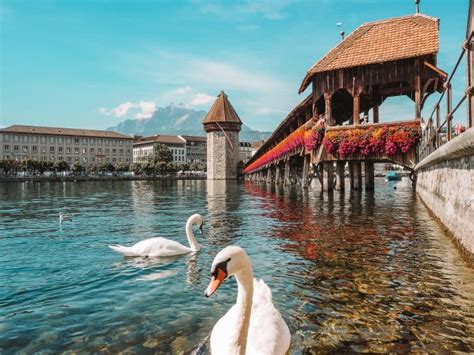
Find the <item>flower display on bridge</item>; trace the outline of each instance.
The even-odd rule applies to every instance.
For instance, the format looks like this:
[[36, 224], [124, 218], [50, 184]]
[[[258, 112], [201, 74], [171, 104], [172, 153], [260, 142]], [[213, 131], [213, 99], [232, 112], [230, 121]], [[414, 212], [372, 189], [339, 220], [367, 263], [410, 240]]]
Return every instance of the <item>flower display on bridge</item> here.
[[399, 152], [405, 153], [409, 151], [412, 146], [417, 143], [421, 135], [420, 125], [416, 122], [390, 124], [379, 126], [363, 126], [356, 128], [344, 128], [325, 131], [324, 124], [321, 122], [302, 125], [298, 128], [278, 144], [246, 167], [245, 173], [250, 173], [276, 160], [279, 160], [287, 154], [306, 148], [306, 150], [313, 150], [322, 143], [327, 152], [331, 154], [336, 154], [342, 157], [354, 154], [360, 154], [365, 156], [371, 154], [384, 154], [391, 156]]
[[303, 125], [298, 128], [273, 148], [264, 154], [244, 169], [245, 173], [249, 173], [273, 161], [281, 158], [286, 154], [296, 150], [302, 149], [303, 147], [310, 150], [321, 144], [324, 134], [324, 127], [318, 123], [314, 123], [307, 125]]
[[389, 156], [393, 155], [398, 152], [406, 153], [419, 140], [421, 133], [419, 123], [414, 122], [412, 123], [401, 123], [394, 125], [390, 125], [371, 127], [363, 127], [352, 129], [331, 130], [326, 133], [323, 140], [324, 147], [328, 153], [342, 156], [346, 156], [352, 154], [360, 154], [364, 155], [373, 154], [385, 154]]

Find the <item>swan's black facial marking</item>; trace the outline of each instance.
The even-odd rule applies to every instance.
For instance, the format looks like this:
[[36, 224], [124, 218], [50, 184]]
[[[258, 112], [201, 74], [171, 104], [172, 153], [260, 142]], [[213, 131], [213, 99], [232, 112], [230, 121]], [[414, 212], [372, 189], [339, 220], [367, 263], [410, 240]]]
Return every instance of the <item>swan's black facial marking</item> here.
[[231, 258], [230, 258], [225, 261], [217, 264], [216, 264], [214, 268], [211, 272], [211, 276], [217, 277], [218, 273], [218, 270], [220, 270], [224, 272], [227, 278], [228, 273], [227, 270], [227, 265]]
[[200, 235], [201, 234], [203, 234], [203, 230], [204, 222], [202, 222], [199, 226]]

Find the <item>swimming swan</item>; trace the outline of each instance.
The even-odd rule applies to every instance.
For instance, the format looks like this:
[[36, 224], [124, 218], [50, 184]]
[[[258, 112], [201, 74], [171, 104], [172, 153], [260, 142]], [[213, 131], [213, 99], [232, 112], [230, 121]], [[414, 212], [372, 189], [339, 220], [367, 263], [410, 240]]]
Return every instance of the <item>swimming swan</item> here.
[[186, 225], [186, 233], [190, 246], [189, 248], [175, 241], [160, 237], [152, 238], [141, 241], [130, 247], [119, 245], [109, 245], [110, 248], [126, 256], [136, 256], [159, 257], [163, 257], [179, 255], [199, 251], [200, 247], [195, 238], [192, 227], [196, 223], [199, 227], [200, 232], [202, 235], [203, 220], [202, 216], [198, 214], [194, 214], [188, 218]]
[[225, 279], [230, 276], [235, 275], [238, 287], [237, 301], [229, 310], [215, 325], [211, 333], [210, 346], [212, 354], [285, 354], [289, 348], [291, 337], [289, 329], [278, 310], [273, 306], [271, 290], [264, 281], [254, 279], [250, 260], [245, 251], [237, 246], [228, 246], [218, 253], [213, 262], [211, 270], [211, 281], [205, 292], [206, 297], [211, 296]]
[[67, 220], [72, 220], [73, 215], [67, 215], [62, 212], [59, 212], [59, 222], [62, 223]]

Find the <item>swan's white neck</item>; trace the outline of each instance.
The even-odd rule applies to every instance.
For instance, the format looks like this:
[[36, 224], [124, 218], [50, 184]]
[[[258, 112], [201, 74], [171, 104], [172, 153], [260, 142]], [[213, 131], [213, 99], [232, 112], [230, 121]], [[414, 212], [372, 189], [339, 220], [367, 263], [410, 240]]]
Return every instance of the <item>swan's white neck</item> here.
[[195, 238], [192, 227], [195, 222], [195, 221], [192, 215], [188, 220], [186, 224], [186, 234], [190, 247], [191, 251], [198, 251], [201, 249], [200, 248], [199, 244]]
[[253, 274], [252, 267], [249, 261], [245, 268], [239, 273], [235, 275], [238, 286], [238, 292], [236, 304], [239, 311], [236, 326], [236, 330], [238, 335], [235, 346], [236, 354], [244, 355], [246, 350], [247, 340], [253, 300]]

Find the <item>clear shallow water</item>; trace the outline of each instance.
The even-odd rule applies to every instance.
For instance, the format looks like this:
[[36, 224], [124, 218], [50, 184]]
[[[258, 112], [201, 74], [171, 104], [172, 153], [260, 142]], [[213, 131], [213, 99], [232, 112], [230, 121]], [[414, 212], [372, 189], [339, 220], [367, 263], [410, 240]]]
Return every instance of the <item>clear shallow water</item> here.
[[[163, 182], [129, 182], [32, 183], [0, 184], [0, 353], [25, 353], [92, 352], [170, 353], [189, 352], [204, 343], [213, 325], [236, 300], [236, 281], [227, 281], [214, 297], [207, 299], [202, 295], [209, 280], [209, 267], [216, 253], [225, 245], [236, 244], [245, 247], [252, 260], [256, 277], [264, 279], [272, 289], [274, 301], [292, 330], [292, 353], [307, 353], [361, 351], [434, 352], [453, 351], [474, 352], [474, 269], [466, 263], [406, 183], [399, 183], [397, 190], [382, 181], [377, 181], [375, 194], [321, 195], [316, 187], [305, 193], [298, 188], [278, 188], [250, 183], [191, 181]], [[143, 239], [159, 235], [186, 243], [184, 224], [189, 215], [196, 212], [205, 215], [204, 237], [198, 237], [203, 249], [197, 255], [158, 260], [134, 258], [126, 260], [106, 246], [116, 243], [129, 245]], [[77, 214], [72, 221], [58, 225], [58, 211]]]

